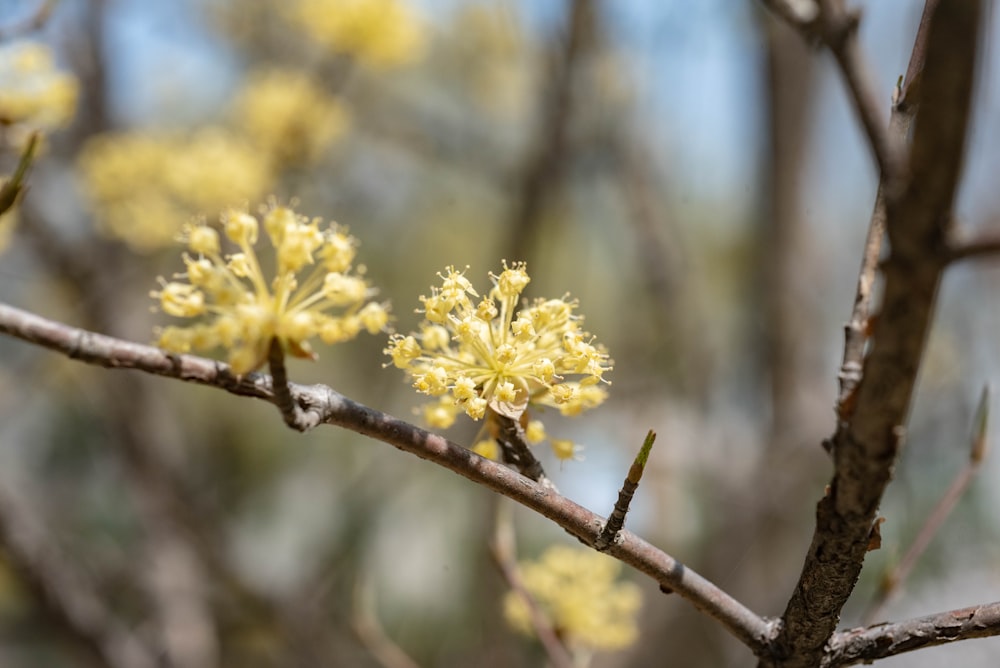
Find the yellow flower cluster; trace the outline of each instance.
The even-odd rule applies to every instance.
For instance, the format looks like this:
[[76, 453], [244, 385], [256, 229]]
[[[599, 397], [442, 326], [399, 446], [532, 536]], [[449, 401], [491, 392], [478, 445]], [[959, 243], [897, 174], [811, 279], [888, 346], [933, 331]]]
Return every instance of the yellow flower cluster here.
[[234, 104], [238, 123], [248, 138], [280, 164], [314, 160], [318, 155], [346, 132], [349, 118], [345, 109], [336, 99], [326, 93], [310, 78], [303, 73], [292, 70], [272, 69], [254, 73]]
[[260, 220], [274, 250], [275, 278], [268, 282], [254, 247], [258, 239], [259, 225], [257, 217], [241, 211], [229, 210], [221, 216], [225, 236], [238, 247], [238, 252], [223, 256], [217, 229], [204, 224], [189, 224], [184, 231], [184, 240], [191, 254], [183, 254], [186, 271], [169, 283], [161, 279], [161, 289], [151, 293], [166, 314], [181, 318], [209, 317], [207, 322], [182, 327], [171, 326], [160, 331], [159, 346], [177, 353], [221, 347], [229, 350], [228, 362], [236, 374], [251, 372], [266, 361], [272, 339], [277, 339], [292, 356], [315, 358], [308, 341], [317, 336], [327, 344], [353, 339], [363, 328], [373, 334], [385, 329], [389, 320], [385, 304], [369, 301], [375, 292], [361, 274], [364, 268], [351, 272], [358, 242], [336, 226], [321, 229], [319, 218], [311, 220], [272, 202]]
[[[524, 586], [552, 625], [556, 633], [573, 647], [594, 650], [611, 650], [625, 648], [636, 641], [638, 632], [635, 616], [641, 605], [640, 590], [633, 583], [616, 581], [621, 569], [621, 563], [608, 556], [588, 549], [563, 546], [549, 548], [536, 562], [521, 562], [520, 567]], [[509, 591], [504, 598], [504, 613], [509, 625], [528, 636], [533, 634], [529, 609], [523, 597], [515, 591]]]
[[424, 35], [422, 26], [417, 17], [402, 0], [293, 0], [286, 5], [289, 18], [309, 37], [319, 44], [338, 53], [348, 54], [375, 67], [393, 67], [417, 60], [423, 49]]
[[67, 125], [75, 112], [79, 89], [78, 81], [71, 75], [56, 70], [52, 51], [40, 42], [20, 41], [0, 46], [0, 136], [17, 149], [21, 148], [31, 132], [36, 130], [49, 131]]
[[205, 128], [191, 135], [126, 132], [101, 135], [90, 140], [81, 153], [78, 164], [85, 189], [104, 231], [140, 251], [149, 251], [171, 243], [178, 233], [179, 222], [196, 215], [220, 210], [236, 202], [259, 199], [270, 186], [273, 177], [270, 162], [263, 158], [252, 144], [221, 128]]
[[[506, 266], [499, 275], [489, 274], [494, 288], [481, 299], [463, 273], [450, 266], [441, 275], [442, 287], [432, 289], [431, 297], [421, 296], [425, 318], [418, 333], [392, 336], [385, 351], [395, 366], [407, 372], [416, 391], [439, 399], [425, 408], [423, 417], [434, 428], [448, 428], [460, 411], [477, 420], [492, 412], [523, 421], [529, 404], [557, 407], [563, 415], [576, 415], [605, 401], [603, 374], [611, 369], [608, 354], [581, 329], [582, 317], [574, 313], [578, 302], [564, 299], [537, 300], [518, 311], [520, 296], [530, 280], [524, 263]], [[541, 421], [533, 420], [526, 422], [526, 436], [530, 443], [540, 442], [547, 437]], [[552, 441], [557, 456], [572, 459], [576, 449], [570, 441]]]

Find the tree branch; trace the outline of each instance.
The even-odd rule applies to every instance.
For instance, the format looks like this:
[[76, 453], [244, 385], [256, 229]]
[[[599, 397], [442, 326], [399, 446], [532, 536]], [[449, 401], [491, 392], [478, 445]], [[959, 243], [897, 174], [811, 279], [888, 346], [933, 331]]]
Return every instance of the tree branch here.
[[570, 651], [558, 636], [550, 621], [534, 597], [525, 585], [517, 561], [514, 528], [509, 505], [501, 503], [497, 508], [493, 538], [490, 542], [490, 551], [494, 561], [509, 587], [522, 599], [528, 610], [530, 623], [537, 638], [545, 651], [552, 668], [573, 668], [574, 664]]
[[767, 6], [801, 32], [806, 39], [822, 41], [834, 56], [850, 93], [850, 100], [866, 134], [882, 176], [882, 180], [891, 193], [902, 187], [905, 168], [903, 145], [887, 131], [879, 95], [875, 91], [870, 71], [865, 62], [857, 40], [858, 15], [847, 10], [843, 0], [818, 0], [818, 4], [811, 2], [791, 2], [787, 0], [763, 0]]
[[847, 630], [834, 635], [829, 644], [828, 653], [820, 665], [824, 668], [831, 668], [870, 662], [906, 652], [962, 640], [1000, 635], [1000, 601], [888, 624], [881, 624], [865, 628]]
[[946, 264], [946, 244], [951, 208], [961, 168], [974, 74], [981, 2], [940, 3], [932, 15], [927, 44], [927, 55], [910, 167], [910, 179], [899, 198], [888, 192], [886, 225], [893, 253], [885, 265], [885, 287], [882, 307], [873, 329], [871, 353], [865, 358], [854, 411], [839, 422], [831, 441], [836, 471], [824, 497], [817, 506], [816, 528], [799, 581], [785, 611], [769, 665], [789, 667], [817, 665], [859, 575], [879, 503], [886, 489], [905, 434], [904, 426], [936, 301], [938, 284]]
[[[383, 442], [437, 464], [509, 498], [545, 516], [588, 545], [594, 545], [604, 519], [568, 499], [498, 463], [485, 459], [439, 436], [354, 401], [323, 385], [302, 386], [292, 383], [290, 389], [297, 402], [317, 418], [316, 424], [336, 425]], [[238, 377], [223, 363], [194, 356], [170, 354], [157, 348], [97, 334], [52, 321], [4, 304], [0, 304], [0, 331], [93, 365], [116, 369], [133, 369], [217, 388], [236, 394], [273, 402], [270, 377], [254, 373]], [[695, 607], [715, 619], [756, 654], [763, 653], [772, 625], [680, 562], [630, 532], [622, 531], [607, 553], [642, 572], [690, 601]]]
[[0, 540], [7, 558], [44, 609], [70, 638], [91, 657], [107, 668], [153, 668], [157, 664], [153, 650], [107, 609], [95, 585], [77, 565], [49, 537], [41, 526], [37, 526], [4, 490], [0, 490]]
[[[857, 387], [860, 382], [865, 347], [869, 335], [871, 308], [878, 265], [885, 236], [886, 216], [886, 189], [884, 180], [880, 179], [876, 200], [870, 220], [851, 316], [845, 327], [845, 343], [843, 359], [838, 378], [840, 386], [836, 410], [839, 417], [844, 420], [853, 411]], [[889, 134], [893, 141], [903, 145], [910, 131], [917, 109], [917, 96], [923, 73], [931, 15], [939, 0], [927, 0], [918, 29], [906, 74], [894, 95], [893, 107], [889, 122]]]

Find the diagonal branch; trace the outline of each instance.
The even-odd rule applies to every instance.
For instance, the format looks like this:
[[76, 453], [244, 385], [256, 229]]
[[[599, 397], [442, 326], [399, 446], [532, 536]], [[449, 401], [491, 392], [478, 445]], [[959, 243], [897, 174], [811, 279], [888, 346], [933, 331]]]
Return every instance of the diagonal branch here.
[[903, 144], [887, 131], [880, 100], [858, 43], [857, 32], [859, 20], [857, 14], [847, 9], [844, 0], [791, 1], [787, 0], [763, 0], [768, 7], [802, 33], [806, 39], [822, 41], [836, 59], [850, 93], [850, 100], [865, 132], [881, 173], [881, 178], [890, 192], [896, 193], [903, 184], [905, 168]]
[[528, 609], [531, 626], [537, 638], [545, 651], [552, 668], [573, 668], [574, 664], [570, 651], [560, 638], [549, 619], [525, 584], [517, 562], [514, 529], [509, 504], [498, 504], [493, 538], [490, 542], [490, 551], [495, 563], [509, 586], [523, 601]]
[[865, 663], [915, 650], [962, 640], [1000, 635], [1000, 601], [992, 603], [939, 613], [894, 623], [880, 624], [865, 628], [847, 630], [834, 635], [830, 642], [828, 653], [820, 665], [824, 668], [830, 668]]
[[831, 441], [836, 471], [824, 497], [818, 505], [816, 529], [800, 577], [784, 614], [770, 664], [788, 667], [817, 665], [859, 575], [878, 506], [888, 484], [905, 435], [905, 422], [935, 305], [938, 285], [947, 263], [946, 246], [952, 204], [960, 174], [973, 85], [981, 3], [969, 2], [938, 4], [930, 20], [924, 76], [921, 86], [920, 114], [916, 122], [910, 166], [910, 179], [899, 198], [888, 193], [886, 226], [893, 253], [884, 265], [885, 283], [883, 302], [872, 332], [871, 351], [864, 361], [854, 412], [839, 421]]
[[152, 668], [157, 665], [154, 650], [106, 607], [96, 585], [70, 556], [64, 553], [55, 542], [16, 502], [5, 490], [0, 490], [0, 543], [9, 561], [55, 623], [86, 655], [107, 668]]
[[[446, 439], [350, 399], [323, 385], [288, 385], [296, 401], [316, 418], [316, 424], [336, 425], [383, 442], [437, 464], [509, 498], [545, 516], [588, 545], [595, 544], [604, 519], [550, 489]], [[236, 375], [223, 363], [194, 356], [170, 354], [157, 348], [98, 334], [53, 321], [0, 303], [0, 331], [93, 365], [117, 369], [133, 369], [222, 389], [232, 393], [273, 402], [270, 377], [259, 374]], [[607, 553], [642, 572], [690, 601], [695, 607], [715, 619], [756, 654], [763, 653], [772, 625], [679, 561], [630, 532], [622, 531]]]
[[[839, 374], [840, 390], [837, 401], [837, 415], [844, 420], [853, 410], [856, 397], [855, 393], [860, 380], [865, 347], [869, 335], [871, 307], [876, 279], [876, 273], [885, 235], [886, 215], [886, 189], [884, 179], [880, 182], [867, 234], [851, 317], [845, 327], [845, 343], [843, 359]], [[894, 94], [893, 107], [889, 123], [889, 135], [893, 141], [903, 145], [910, 131], [917, 108], [917, 99], [923, 74], [931, 15], [939, 0], [927, 0], [918, 29], [906, 74]]]

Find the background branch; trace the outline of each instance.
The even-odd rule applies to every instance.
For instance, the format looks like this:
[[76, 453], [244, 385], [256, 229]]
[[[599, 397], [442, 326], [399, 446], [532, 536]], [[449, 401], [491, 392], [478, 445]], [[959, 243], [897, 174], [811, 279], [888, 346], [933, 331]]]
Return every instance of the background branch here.
[[497, 567], [500, 571], [509, 587], [522, 599], [528, 610], [530, 623], [549, 660], [554, 668], [572, 668], [574, 664], [568, 648], [561, 642], [552, 625], [535, 598], [525, 586], [517, 561], [514, 528], [509, 505], [501, 502], [497, 508], [494, 533], [490, 543], [490, 552]]
[[158, 665], [155, 654], [145, 641], [129, 629], [107, 609], [97, 588], [84, 571], [65, 554], [45, 532], [15, 501], [6, 490], [0, 490], [0, 539], [6, 556], [47, 613], [64, 632], [65, 636], [74, 640], [85, 656], [108, 668], [153, 668]]

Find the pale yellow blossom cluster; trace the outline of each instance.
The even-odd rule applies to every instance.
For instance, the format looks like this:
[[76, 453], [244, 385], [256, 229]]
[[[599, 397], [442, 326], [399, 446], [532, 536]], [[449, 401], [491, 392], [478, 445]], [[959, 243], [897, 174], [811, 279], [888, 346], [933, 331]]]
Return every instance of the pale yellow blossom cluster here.
[[19, 150], [33, 131], [51, 131], [67, 125], [75, 113], [80, 86], [74, 76], [57, 70], [51, 50], [45, 44], [29, 41], [18, 41], [0, 46], [0, 136], [5, 142]]
[[394, 67], [414, 61], [421, 55], [424, 45], [424, 29], [418, 17], [404, 0], [291, 0], [285, 6], [289, 19], [308, 37], [322, 46], [340, 54], [349, 55], [364, 63], [377, 67]]
[[[205, 318], [189, 326], [168, 326], [160, 332], [158, 345], [177, 354], [220, 347], [228, 350], [228, 361], [235, 373], [244, 375], [266, 362], [272, 340], [277, 339], [291, 356], [315, 358], [309, 340], [317, 337], [327, 345], [352, 339], [363, 329], [373, 334], [385, 330], [388, 322], [387, 306], [371, 300], [375, 293], [363, 276], [363, 268], [352, 270], [358, 242], [337, 226], [322, 227], [320, 219], [308, 219], [292, 209], [272, 203], [259, 218], [243, 211], [229, 210], [221, 216], [224, 235], [236, 246], [236, 252], [223, 254], [218, 230], [206, 224], [188, 224], [182, 233], [189, 252], [183, 255], [186, 271], [169, 282], [161, 280], [161, 289], [151, 293], [166, 314], [180, 318]], [[274, 278], [268, 281], [255, 248], [261, 224], [273, 250]]]
[[253, 73], [234, 103], [237, 123], [248, 138], [279, 165], [311, 161], [347, 132], [349, 117], [347, 112], [337, 99], [327, 93], [308, 76], [296, 70], [270, 69]]
[[[635, 618], [641, 604], [640, 591], [634, 583], [617, 581], [621, 568], [621, 563], [606, 555], [584, 548], [556, 546], [547, 550], [537, 561], [520, 563], [520, 572], [525, 588], [552, 626], [557, 635], [572, 647], [591, 650], [612, 650], [626, 648], [638, 639], [638, 627]], [[529, 635], [534, 634], [528, 606], [522, 595], [515, 591], [509, 591], [504, 598], [504, 615], [510, 625], [519, 632]]]
[[[556, 407], [563, 415], [576, 415], [603, 402], [606, 397], [603, 374], [612, 368], [607, 354], [582, 327], [582, 316], [576, 314], [577, 301], [564, 299], [539, 299], [519, 309], [520, 296], [530, 280], [524, 263], [505, 266], [499, 275], [490, 274], [494, 287], [481, 298], [463, 273], [450, 266], [440, 276], [443, 284], [421, 299], [425, 319], [417, 333], [392, 336], [386, 352], [395, 366], [406, 371], [416, 391], [437, 398], [423, 410], [426, 423], [435, 428], [448, 428], [462, 411], [477, 421], [491, 412], [523, 421], [528, 442], [535, 444], [548, 438], [541, 421], [527, 419], [528, 404]], [[552, 440], [553, 449], [560, 458], [572, 459], [577, 449], [570, 441]]]
[[250, 142], [222, 128], [209, 126], [192, 134], [127, 132], [104, 134], [90, 140], [81, 153], [78, 164], [85, 191], [90, 200], [102, 230], [139, 251], [149, 251], [169, 244], [175, 239], [181, 222], [195, 215], [220, 210], [235, 203], [260, 199], [269, 188], [273, 178], [272, 165]]

